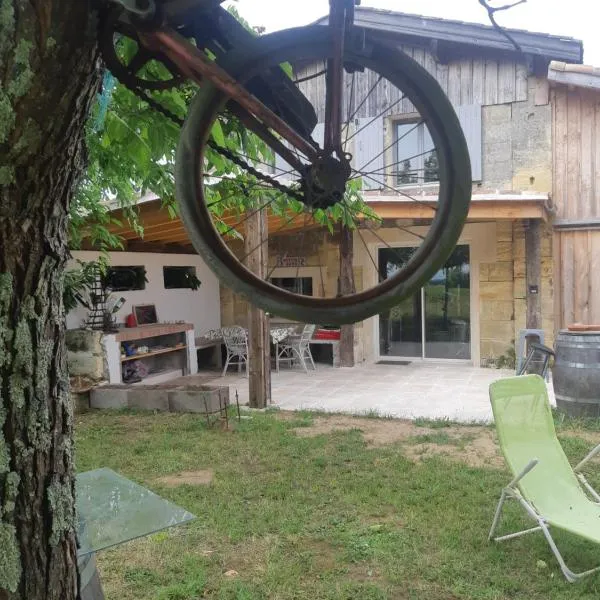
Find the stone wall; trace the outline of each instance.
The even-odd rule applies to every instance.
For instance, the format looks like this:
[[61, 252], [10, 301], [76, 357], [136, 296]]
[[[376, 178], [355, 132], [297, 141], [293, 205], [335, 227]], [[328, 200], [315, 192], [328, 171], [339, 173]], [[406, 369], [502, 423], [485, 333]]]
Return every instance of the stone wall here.
[[546, 80], [530, 77], [528, 81], [528, 101], [493, 105], [482, 107], [483, 188], [506, 191], [523, 191], [550, 192], [552, 188], [552, 138], [551, 111]]
[[[554, 342], [554, 308], [553, 285], [552, 236], [552, 227], [548, 224], [543, 224], [540, 230], [541, 236], [540, 254], [541, 264], [541, 289], [539, 290], [541, 303], [541, 327], [545, 334], [545, 345], [552, 347]], [[515, 222], [513, 228], [514, 250], [514, 274], [515, 288], [514, 292], [515, 302], [515, 321], [514, 340], [518, 339], [518, 331], [526, 327], [526, 277], [525, 254], [525, 231], [523, 222]]]
[[102, 343], [103, 333], [99, 331], [95, 331], [84, 329], [74, 329], [66, 331], [67, 358], [69, 374], [71, 378], [77, 377], [87, 379], [92, 383], [96, 383], [108, 379], [108, 375], [103, 344]]
[[[488, 263], [482, 263], [480, 269], [480, 316], [481, 338], [481, 366], [496, 363], [499, 358], [510, 354], [521, 330], [526, 327], [526, 273], [525, 250], [525, 231], [523, 221], [498, 221], [497, 226], [496, 261]], [[546, 345], [552, 346], [554, 339], [552, 262], [552, 229], [547, 223], [541, 227], [541, 290], [540, 288], [542, 320], [541, 326], [544, 331]]]
[[495, 262], [481, 263], [480, 268], [480, 344], [481, 366], [489, 364], [508, 352], [511, 347], [514, 336], [514, 285], [513, 272], [514, 268], [513, 247], [513, 224], [509, 221], [499, 221], [496, 225], [496, 258]]

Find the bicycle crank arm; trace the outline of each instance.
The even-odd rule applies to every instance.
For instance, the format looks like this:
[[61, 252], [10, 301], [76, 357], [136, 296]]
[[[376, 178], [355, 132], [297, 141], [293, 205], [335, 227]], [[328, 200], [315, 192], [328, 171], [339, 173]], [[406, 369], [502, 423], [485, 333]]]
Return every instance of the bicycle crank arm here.
[[251, 114], [258, 118], [263, 124], [272, 129], [293, 146], [307, 157], [309, 161], [316, 161], [318, 152], [309, 141], [305, 139], [269, 108], [253, 95], [234, 78], [194, 46], [188, 43], [184, 38], [174, 31], [169, 29], [160, 29], [140, 34], [146, 44], [151, 48], [161, 51], [188, 77], [201, 85], [203, 80], [207, 80]]

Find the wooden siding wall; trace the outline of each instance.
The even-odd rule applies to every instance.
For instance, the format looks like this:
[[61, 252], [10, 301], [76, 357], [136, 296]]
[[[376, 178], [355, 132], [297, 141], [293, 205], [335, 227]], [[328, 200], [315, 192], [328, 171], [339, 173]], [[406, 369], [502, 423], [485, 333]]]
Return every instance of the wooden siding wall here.
[[[534, 158], [534, 153], [528, 152], [526, 158], [507, 150], [503, 155], [500, 151], [514, 142], [523, 146], [523, 139], [517, 140], [519, 131], [524, 129], [521, 124], [511, 122], [524, 116], [518, 110], [513, 113], [510, 108], [516, 103], [526, 104], [530, 95], [527, 65], [508, 60], [483, 58], [462, 58], [445, 64], [438, 61], [427, 48], [403, 45], [398, 48], [417, 62], [436, 78], [454, 106], [466, 137], [471, 159], [473, 180], [494, 189], [531, 189], [529, 179], [532, 174], [532, 166], [536, 166], [536, 180], [540, 181], [538, 165], [547, 163], [547, 190], [550, 186], [550, 164], [549, 113], [548, 120], [547, 158]], [[414, 116], [415, 108], [409, 100], [401, 98], [400, 91], [386, 80], [381, 80], [372, 70], [345, 75], [346, 89], [355, 89], [354, 94], [345, 93], [343, 115], [347, 117], [356, 112], [351, 128], [355, 130], [354, 147], [349, 150], [356, 158], [356, 165], [364, 165], [363, 156], [368, 153], [369, 169], [380, 176], [362, 181], [366, 188], [379, 189], [382, 184], [385, 164], [394, 164], [394, 149], [389, 149], [393, 134], [391, 126], [394, 119], [403, 115]], [[315, 106], [320, 124], [325, 119], [325, 64], [321, 62], [309, 65], [296, 73], [298, 79], [317, 76], [300, 83], [301, 90]], [[289, 171], [289, 166], [278, 157], [276, 166], [283, 171]], [[484, 157], [486, 152], [493, 157], [487, 164], [487, 172]], [[483, 132], [483, 123], [486, 118], [490, 131]], [[536, 153], [543, 151], [544, 144], [536, 144]], [[498, 115], [492, 111], [503, 108], [509, 109]], [[521, 166], [528, 176], [519, 178]], [[315, 135], [322, 135], [321, 130], [315, 130]], [[352, 110], [347, 106], [352, 101]], [[387, 185], [394, 185], [389, 179]], [[381, 133], [383, 128], [385, 143]]]
[[[401, 45], [401, 50], [410, 56], [436, 78], [454, 106], [503, 104], [527, 100], [527, 66], [510, 61], [475, 59], [465, 59], [447, 64], [438, 63], [432, 53], [422, 48]], [[407, 114], [416, 111], [411, 103], [405, 99], [400, 102], [398, 90], [384, 81], [377, 83], [378, 76], [373, 71], [365, 70], [354, 75], [357, 89], [365, 92], [375, 86], [373, 92], [357, 114], [358, 118], [373, 117], [389, 106], [393, 106], [392, 113], [397, 114]], [[301, 89], [315, 104], [320, 122], [324, 121], [325, 101], [324, 76], [300, 84]], [[324, 68], [324, 63], [315, 63], [295, 75], [301, 78], [321, 72]], [[346, 74], [346, 82], [349, 87], [353, 75]], [[343, 114], [348, 114], [346, 104]], [[350, 99], [347, 94], [346, 103]]]
[[[554, 278], [556, 282], [555, 305], [556, 329], [563, 328], [572, 323], [600, 324], [600, 231], [593, 222], [600, 220], [600, 94], [587, 90], [571, 90], [561, 86], [552, 91], [553, 117], [553, 201], [556, 209], [554, 242], [555, 252]], [[560, 225], [566, 222], [579, 222], [579, 229], [565, 229]]]

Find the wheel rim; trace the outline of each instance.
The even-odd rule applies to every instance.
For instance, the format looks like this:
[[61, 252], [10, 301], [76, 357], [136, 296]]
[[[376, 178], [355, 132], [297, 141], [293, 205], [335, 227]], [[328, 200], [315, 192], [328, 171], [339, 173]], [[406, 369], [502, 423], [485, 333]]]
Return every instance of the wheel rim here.
[[[411, 59], [401, 56], [402, 74], [391, 63], [398, 60], [398, 54], [380, 46], [371, 45], [370, 56], [347, 51], [344, 59], [360, 63], [396, 85], [419, 111], [435, 145], [440, 176], [439, 200], [428, 231], [418, 249], [398, 274], [364, 291], [340, 297], [316, 298], [286, 292], [259, 278], [243, 266], [213, 226], [210, 212], [205, 199], [202, 167], [205, 146], [213, 121], [222, 109], [225, 98], [209, 85], [202, 89], [189, 114], [179, 148], [177, 164], [177, 186], [183, 220], [195, 247], [224, 282], [266, 310], [292, 318], [333, 323], [351, 322], [365, 318], [395, 304], [422, 285], [442, 264], [457, 241], [468, 210], [471, 182], [466, 143], [455, 114], [436, 81]], [[225, 66], [232, 74], [243, 74], [248, 78], [264, 69], [269, 53], [278, 47], [289, 51], [292, 57], [279, 55], [279, 60], [324, 59], [328, 53], [329, 38], [323, 27], [309, 30], [288, 31], [258, 39], [260, 49], [252, 58], [230, 55]]]

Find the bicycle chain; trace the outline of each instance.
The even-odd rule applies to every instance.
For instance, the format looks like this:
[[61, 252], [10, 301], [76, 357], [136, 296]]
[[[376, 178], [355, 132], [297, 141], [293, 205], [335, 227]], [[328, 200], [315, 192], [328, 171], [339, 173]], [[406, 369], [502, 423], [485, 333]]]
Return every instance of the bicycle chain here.
[[[219, 145], [213, 140], [208, 140], [207, 144], [211, 149], [245, 170], [256, 178], [269, 184], [275, 189], [303, 202], [304, 195], [282, 184], [274, 178], [268, 175], [263, 173], [239, 157], [229, 149]], [[122, 84], [128, 89], [152, 108], [181, 127], [184, 123], [184, 119], [182, 119], [170, 110], [157, 101], [146, 91], [138, 87], [133, 87], [126, 84]]]

